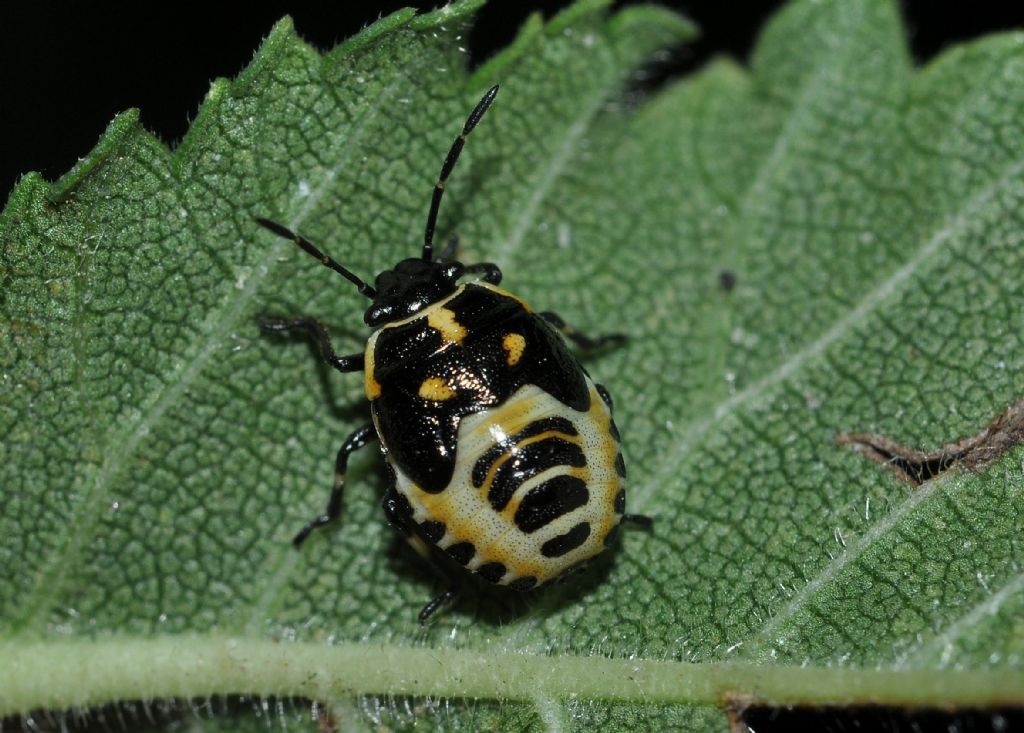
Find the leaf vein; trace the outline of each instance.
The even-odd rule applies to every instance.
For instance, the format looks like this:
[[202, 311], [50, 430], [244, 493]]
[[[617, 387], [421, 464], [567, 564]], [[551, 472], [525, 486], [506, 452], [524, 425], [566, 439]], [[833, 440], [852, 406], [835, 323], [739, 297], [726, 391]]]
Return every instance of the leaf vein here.
[[637, 487], [634, 494], [637, 504], [641, 506], [652, 498], [654, 492], [662, 482], [679, 471], [683, 463], [688, 460], [695, 445], [705, 437], [713, 426], [749, 404], [756, 405], [768, 401], [767, 393], [785, 382], [807, 364], [825, 353], [827, 349], [873, 315], [876, 310], [899, 292], [931, 258], [937, 255], [954, 235], [969, 225], [971, 215], [995, 198], [1004, 187], [1017, 181], [1024, 169], [1024, 158], [1010, 163], [999, 178], [970, 198], [960, 211], [948, 218], [902, 266], [859, 301], [857, 305], [840, 318], [818, 339], [796, 352], [769, 374], [718, 404], [703, 418], [693, 421], [682, 434], [674, 449], [665, 451], [665, 455], [676, 459], [667, 459], [648, 481]]
[[[265, 255], [245, 280], [243, 287], [228, 290], [220, 308], [209, 313], [198, 330], [191, 354], [174, 364], [158, 390], [152, 394], [135, 419], [116, 424], [124, 428], [109, 433], [101, 464], [87, 484], [66, 527], [65, 537], [39, 575], [40, 580], [25, 604], [26, 612], [14, 628], [17, 632], [41, 623], [49, 608], [50, 601], [58, 596], [62, 587], [62, 579], [67, 576], [82, 554], [78, 551], [92, 538], [99, 519], [98, 508], [105, 504], [97, 498], [103, 496], [152, 428], [187, 390], [221, 346], [254, 297], [286, 245], [282, 239], [270, 245]], [[328, 170], [317, 186], [310, 191], [298, 213], [289, 222], [290, 228], [297, 228], [337, 178], [338, 173], [349, 160], [344, 154], [337, 164]], [[365, 128], [366, 116], [365, 112], [357, 125], [354, 137], [358, 138]], [[352, 153], [357, 146], [341, 146]]]
[[977, 628], [987, 616], [993, 616], [998, 613], [1003, 604], [1013, 596], [1024, 591], [1024, 572], [1010, 578], [1001, 588], [987, 596], [979, 603], [948, 625], [944, 631], [908, 658], [902, 666], [910, 667], [923, 666], [939, 657], [939, 667], [949, 666], [956, 642], [969, 632]]
[[521, 246], [526, 235], [534, 224], [540, 207], [552, 190], [554, 185], [576, 150], [577, 144], [590, 128], [606, 97], [606, 89], [602, 88], [583, 108], [581, 113], [567, 130], [562, 142], [546, 166], [541, 169], [536, 177], [532, 192], [516, 218], [516, 222], [512, 230], [502, 243], [497, 247], [495, 261], [506, 264], [516, 253]]

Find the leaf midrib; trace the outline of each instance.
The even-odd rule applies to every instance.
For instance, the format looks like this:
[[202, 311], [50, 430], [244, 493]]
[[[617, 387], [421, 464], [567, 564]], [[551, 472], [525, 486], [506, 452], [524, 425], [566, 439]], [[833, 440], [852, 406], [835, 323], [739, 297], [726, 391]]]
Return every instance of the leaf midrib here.
[[125, 699], [202, 699], [217, 695], [243, 694], [265, 698], [299, 696], [318, 701], [373, 694], [527, 701], [573, 699], [718, 706], [740, 699], [774, 705], [815, 705], [868, 703], [913, 706], [983, 707], [1016, 703], [1024, 692], [1024, 672], [1000, 670], [901, 670], [689, 662], [632, 658], [506, 653], [484, 654], [470, 650], [419, 648], [392, 644], [285, 642], [206, 636], [167, 636], [144, 640], [111, 637], [100, 640], [63, 639], [0, 644], [0, 657], [8, 662], [0, 668], [0, 716], [73, 706], [94, 706]]

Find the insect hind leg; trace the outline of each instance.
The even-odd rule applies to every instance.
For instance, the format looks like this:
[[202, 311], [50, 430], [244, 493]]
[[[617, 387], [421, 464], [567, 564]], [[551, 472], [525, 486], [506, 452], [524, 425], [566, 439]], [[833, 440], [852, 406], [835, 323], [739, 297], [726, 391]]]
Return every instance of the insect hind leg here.
[[418, 619], [421, 625], [425, 625], [428, 621], [440, 608], [453, 602], [459, 594], [460, 586], [443, 572], [432, 552], [433, 546], [428, 544], [415, 530], [410, 507], [407, 500], [392, 487], [386, 495], [382, 504], [387, 519], [390, 525], [404, 537], [414, 550], [436, 569], [449, 584], [447, 590], [431, 599], [418, 614]]
[[457, 597], [460, 591], [460, 586], [454, 585], [429, 601], [418, 614], [418, 619], [421, 625], [425, 625], [429, 620], [441, 607], [452, 603]]
[[628, 523], [633, 524], [645, 529], [653, 529], [653, 518], [645, 515], [633, 514], [623, 514], [620, 520], [624, 523]]

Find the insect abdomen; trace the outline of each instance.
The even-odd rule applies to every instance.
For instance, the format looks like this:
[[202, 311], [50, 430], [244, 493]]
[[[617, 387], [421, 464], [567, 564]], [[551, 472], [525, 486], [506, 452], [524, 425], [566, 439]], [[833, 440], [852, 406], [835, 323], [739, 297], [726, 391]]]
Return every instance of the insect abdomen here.
[[525, 385], [501, 405], [464, 418], [460, 424], [456, 468], [450, 484], [440, 493], [423, 492], [398, 470], [397, 489], [408, 496], [415, 520], [426, 537], [459, 563], [493, 583], [524, 589], [546, 583], [601, 551], [614, 534], [623, 509], [623, 465], [610, 412], [590, 381], [591, 404], [587, 411], [573, 410], [534, 385]]

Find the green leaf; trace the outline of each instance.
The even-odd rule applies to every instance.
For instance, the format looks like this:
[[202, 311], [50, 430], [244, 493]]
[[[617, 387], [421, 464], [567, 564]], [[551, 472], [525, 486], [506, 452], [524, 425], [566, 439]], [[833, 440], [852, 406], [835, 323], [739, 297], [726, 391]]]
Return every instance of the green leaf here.
[[[835, 439], [842, 434], [877, 434], [910, 450], [931, 451], [981, 431], [1024, 395], [1024, 221], [1024, 36], [1004, 34], [954, 48], [920, 71], [912, 68], [894, 2], [794, 2], [765, 28], [748, 71], [722, 60], [638, 104], [626, 90], [637, 69], [693, 31], [680, 18], [644, 5], [609, 15], [601, 2], [582, 2], [547, 23], [532, 18], [507, 50], [469, 74], [459, 44], [476, 4], [460, 3], [428, 15], [393, 14], [323, 57], [280, 22], [237, 81], [216, 81], [185, 141], [173, 153], [140, 128], [134, 111], [118, 117], [90, 156], [55, 184], [27, 174], [1, 216], [0, 563], [0, 715], [147, 699], [310, 698], [345, 730], [421, 726], [456, 729], [726, 728], [726, 702], [976, 705], [1024, 702], [1024, 454], [1013, 431], [915, 488]], [[654, 532], [632, 531], [585, 580], [519, 599], [470, 593], [425, 630], [414, 616], [440, 583], [383, 523], [381, 461], [367, 450], [352, 461], [342, 520], [295, 552], [288, 539], [325, 502], [336, 446], [365, 416], [361, 379], [330, 373], [302, 345], [259, 336], [259, 314], [313, 314], [330, 323], [339, 352], [362, 349], [361, 301], [352, 288], [252, 222], [263, 215], [298, 229], [364, 277], [417, 252], [431, 187], [443, 154], [472, 104], [495, 81], [503, 92], [472, 138], [448, 188], [438, 233], [460, 232], [466, 261], [497, 261], [511, 290], [589, 332], [627, 331], [630, 343], [586, 362], [614, 396], [630, 474], [630, 510], [655, 516]], [[218, 728], [264, 729], [258, 714], [212, 705]], [[300, 701], [275, 712], [297, 728], [315, 725]]]

